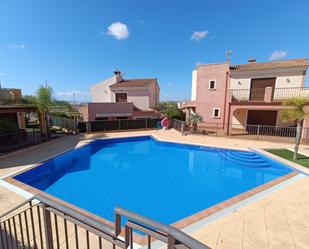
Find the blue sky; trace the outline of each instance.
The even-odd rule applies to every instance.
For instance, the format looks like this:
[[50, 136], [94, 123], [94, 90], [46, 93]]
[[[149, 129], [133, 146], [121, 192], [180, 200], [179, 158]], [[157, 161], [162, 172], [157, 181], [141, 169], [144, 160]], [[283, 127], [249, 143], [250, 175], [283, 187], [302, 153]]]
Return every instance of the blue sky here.
[[37, 88], [46, 81], [53, 87], [55, 98], [72, 100], [72, 92], [75, 91], [77, 101], [90, 101], [89, 86], [111, 76], [114, 69], [118, 68], [125, 73], [126, 78], [157, 77], [161, 88], [161, 100], [176, 100], [189, 99], [191, 90], [191, 70], [198, 64], [225, 61], [225, 51], [232, 50], [232, 63], [245, 63], [249, 57], [255, 56], [259, 62], [276, 58], [280, 59], [309, 57], [309, 1], [249, 0], [222, 1], [204, 0], [128, 0], [119, 1], [111, 0], [52, 0], [48, 1], [36, 0], [1, 0], [0, 5], [0, 77], [3, 87], [15, 87], [22, 88], [24, 94], [33, 94]]

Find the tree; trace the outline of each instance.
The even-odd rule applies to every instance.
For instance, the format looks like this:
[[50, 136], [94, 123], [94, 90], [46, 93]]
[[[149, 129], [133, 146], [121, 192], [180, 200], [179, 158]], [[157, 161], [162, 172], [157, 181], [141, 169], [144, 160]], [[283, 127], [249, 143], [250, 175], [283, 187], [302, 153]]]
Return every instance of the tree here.
[[290, 106], [293, 108], [282, 111], [282, 114], [281, 114], [283, 121], [296, 121], [297, 125], [296, 131], [296, 135], [294, 151], [293, 160], [297, 160], [299, 146], [301, 138], [301, 133], [303, 122], [303, 121], [309, 114], [305, 111], [305, 107], [306, 103], [308, 103], [309, 99], [307, 98], [292, 98], [285, 100], [282, 104], [286, 106]]
[[40, 86], [37, 91], [36, 102], [37, 107], [40, 115], [40, 122], [41, 130], [42, 134], [48, 138], [49, 138], [49, 131], [48, 126], [49, 122], [48, 118], [49, 108], [52, 104], [53, 103], [52, 94], [52, 88], [48, 86], [44, 87], [45, 86]]
[[194, 133], [198, 132], [197, 131], [197, 125], [198, 123], [203, 121], [203, 117], [196, 112], [195, 112], [191, 114], [188, 120], [192, 127], [193, 134]]
[[25, 95], [24, 97], [23, 95], [22, 102], [25, 104], [35, 105], [37, 104], [37, 100], [36, 96], [32, 95]]
[[177, 103], [175, 102], [161, 102], [159, 105], [158, 109], [165, 115], [169, 118], [174, 119], [185, 120], [185, 113], [179, 109], [178, 110]]
[[185, 118], [185, 114], [180, 110], [176, 108], [169, 108], [165, 110], [164, 109], [163, 114], [165, 114], [168, 118], [173, 119], [184, 120]]

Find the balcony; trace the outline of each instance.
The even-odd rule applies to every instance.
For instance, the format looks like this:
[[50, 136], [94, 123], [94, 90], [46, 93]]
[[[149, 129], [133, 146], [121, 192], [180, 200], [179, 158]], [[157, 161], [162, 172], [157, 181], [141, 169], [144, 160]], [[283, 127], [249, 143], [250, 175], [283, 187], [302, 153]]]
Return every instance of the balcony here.
[[232, 98], [231, 102], [264, 102], [268, 103], [275, 102], [281, 102], [287, 99], [295, 97], [303, 97], [301, 98], [307, 97], [309, 100], [309, 88], [304, 87], [292, 88], [279, 88], [265, 87], [267, 88], [249, 89], [230, 89]]

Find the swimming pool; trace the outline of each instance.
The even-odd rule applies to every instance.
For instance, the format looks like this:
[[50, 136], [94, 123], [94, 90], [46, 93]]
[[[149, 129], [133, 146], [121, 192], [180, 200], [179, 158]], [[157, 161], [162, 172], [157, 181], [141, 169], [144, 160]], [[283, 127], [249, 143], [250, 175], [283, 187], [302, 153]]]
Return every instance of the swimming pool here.
[[114, 222], [114, 207], [119, 206], [167, 224], [171, 224], [182, 219], [277, 178], [292, 172], [291, 168], [253, 152], [207, 147], [159, 141], [150, 136], [110, 139], [100, 139], [81, 147], [62, 154], [14, 177], [15, 179], [109, 220]]

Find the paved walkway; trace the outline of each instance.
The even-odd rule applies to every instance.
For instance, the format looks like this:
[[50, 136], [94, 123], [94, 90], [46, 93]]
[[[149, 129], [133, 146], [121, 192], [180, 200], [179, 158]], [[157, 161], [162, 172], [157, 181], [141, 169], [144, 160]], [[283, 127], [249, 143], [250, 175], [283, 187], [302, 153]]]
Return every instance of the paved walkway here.
[[[291, 184], [264, 197], [260, 200], [249, 204], [235, 212], [224, 217], [220, 218], [195, 232], [191, 234], [212, 248], [242, 248], [246, 249], [259, 248], [276, 248], [280, 249], [299, 248], [309, 248], [309, 178], [306, 177]], [[97, 137], [110, 137], [131, 136], [147, 134], [153, 134], [159, 138], [165, 140], [199, 144], [211, 146], [218, 146], [242, 149], [251, 148], [263, 148], [278, 147], [293, 148], [292, 144], [257, 141], [229, 138], [187, 135], [189, 136], [181, 136], [177, 131], [143, 131], [86, 135], [82, 135], [63, 138], [18, 152], [5, 157], [0, 157], [0, 177], [26, 167], [23, 165], [32, 164], [79, 145], [90, 139]], [[23, 197], [0, 186], [0, 214], [22, 201]], [[309, 156], [309, 146], [301, 146], [300, 152]]]

